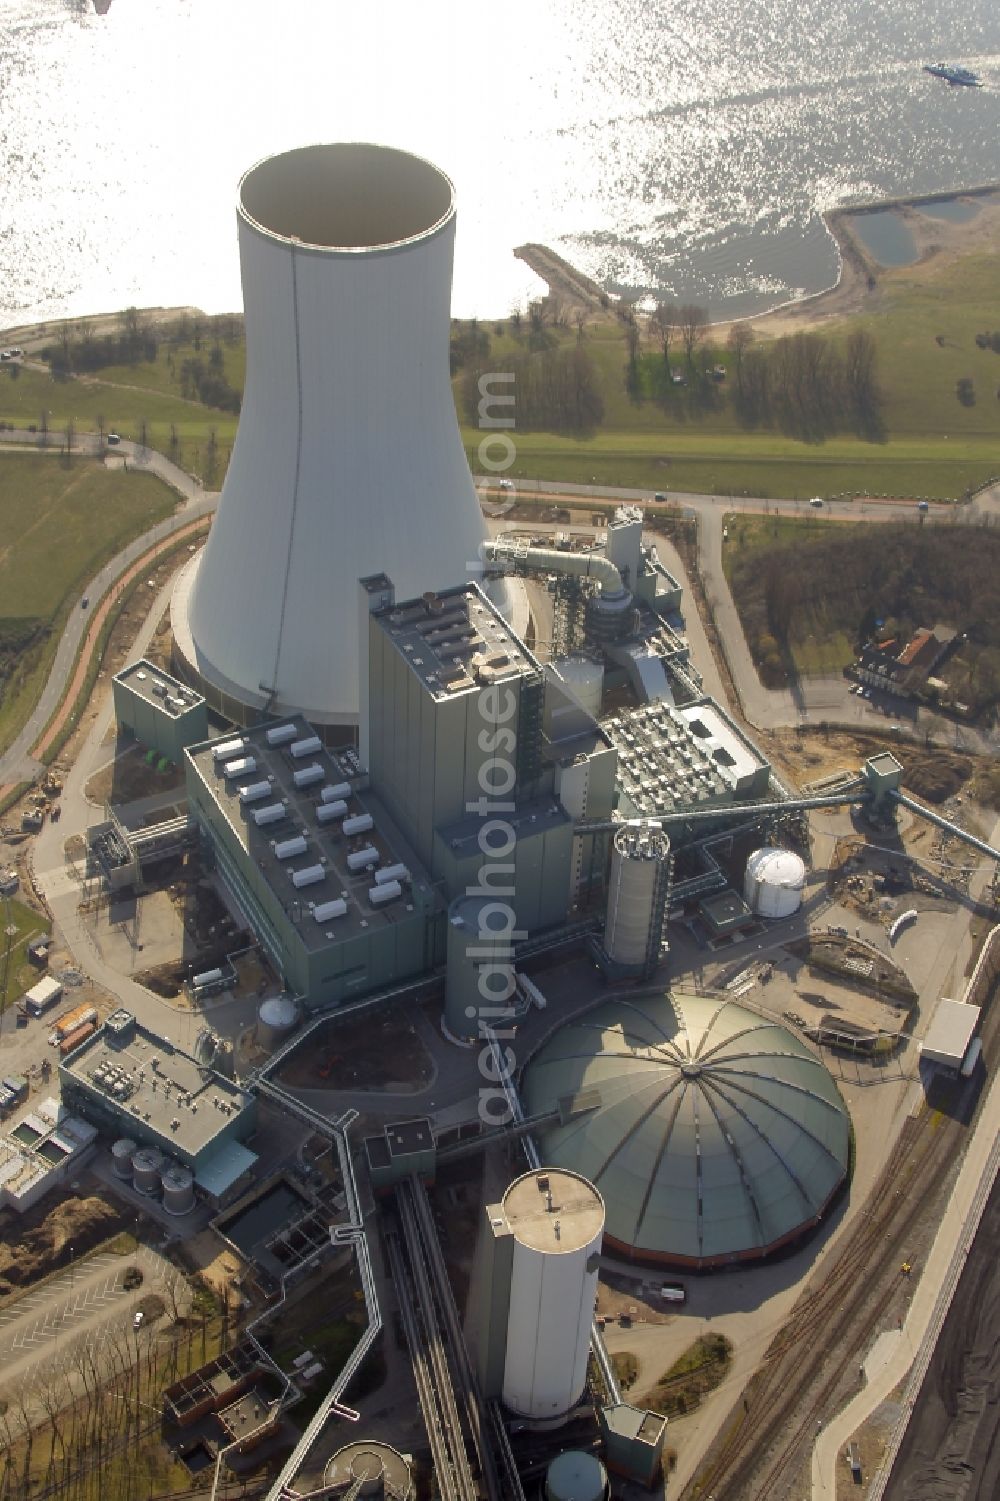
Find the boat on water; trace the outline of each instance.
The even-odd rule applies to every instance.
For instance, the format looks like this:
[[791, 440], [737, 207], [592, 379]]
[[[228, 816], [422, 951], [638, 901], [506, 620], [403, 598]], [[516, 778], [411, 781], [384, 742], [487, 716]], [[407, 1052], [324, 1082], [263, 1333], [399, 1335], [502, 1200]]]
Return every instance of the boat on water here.
[[923, 65], [925, 71], [934, 76], [942, 79], [955, 86], [982, 87], [982, 82], [976, 74], [970, 70], [961, 66], [939, 62], [934, 64]]

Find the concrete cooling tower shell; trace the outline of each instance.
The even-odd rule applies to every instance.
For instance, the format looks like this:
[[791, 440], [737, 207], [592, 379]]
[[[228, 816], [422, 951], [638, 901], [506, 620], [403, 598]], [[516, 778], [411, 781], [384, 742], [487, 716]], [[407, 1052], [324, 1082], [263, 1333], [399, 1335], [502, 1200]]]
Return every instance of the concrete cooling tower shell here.
[[457, 426], [449, 370], [450, 297], [455, 225], [453, 185], [434, 165], [407, 153], [367, 143], [306, 146], [256, 164], [240, 183], [237, 215], [246, 324], [247, 364], [241, 421], [207, 547], [184, 570], [175, 589], [172, 617], [178, 665], [228, 717], [246, 723], [260, 711], [300, 710], [316, 724], [353, 726], [358, 720], [358, 578], [385, 571], [403, 598], [466, 580], [486, 531]]
[[562, 1026], [527, 1065], [522, 1095], [526, 1116], [547, 1110], [564, 1098], [588, 1098], [598, 1103], [576, 1118], [541, 1130], [539, 1148], [547, 1164], [587, 1176], [602, 1194], [606, 1207], [605, 1250], [642, 1262], [700, 1269], [758, 1259], [797, 1239], [820, 1219], [849, 1171], [850, 1118], [832, 1076], [804, 1042], [786, 1028], [729, 1000], [689, 995], [666, 995], [605, 1002]]

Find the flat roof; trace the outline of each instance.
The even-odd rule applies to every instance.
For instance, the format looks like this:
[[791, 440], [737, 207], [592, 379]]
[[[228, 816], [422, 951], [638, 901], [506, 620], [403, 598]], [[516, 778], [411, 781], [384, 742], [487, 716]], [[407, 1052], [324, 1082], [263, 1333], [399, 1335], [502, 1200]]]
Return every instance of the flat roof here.
[[738, 927], [747, 922], [755, 920], [747, 905], [739, 893], [730, 887], [714, 895], [704, 898], [699, 904], [699, 910], [712, 927], [720, 932]]
[[[572, 818], [554, 797], [548, 796], [533, 801], [504, 814], [504, 823], [512, 828], [518, 840], [572, 823]], [[480, 848], [479, 841], [482, 829], [482, 819], [477, 815], [472, 814], [438, 831], [439, 836], [451, 851], [458, 855], [473, 853]]]
[[127, 1134], [130, 1116], [163, 1138], [166, 1151], [174, 1146], [192, 1159], [198, 1156], [235, 1115], [248, 1108], [252, 1101], [240, 1088], [137, 1022], [123, 1036], [105, 1026], [59, 1064], [62, 1071], [79, 1081], [121, 1113], [123, 1134]]
[[390, 606], [375, 612], [372, 617], [435, 700], [447, 699], [520, 674], [541, 671], [539, 663], [474, 581], [461, 586]]
[[[319, 744], [305, 754], [293, 755], [290, 747], [320, 738], [303, 716], [289, 715], [266, 725], [188, 747], [185, 753], [201, 784], [247, 856], [267, 882], [277, 901], [297, 923], [298, 937], [308, 952], [315, 952], [358, 935], [406, 920], [412, 913], [412, 896], [405, 886], [401, 897], [373, 907], [368, 893], [376, 884], [373, 870], [403, 863], [427, 906], [433, 899], [425, 875], [377, 797], [358, 791], [361, 768], [353, 751], [335, 752]], [[368, 814], [374, 827], [354, 835], [344, 834], [341, 816], [321, 825], [317, 820], [323, 790], [345, 785], [346, 819]], [[347, 912], [318, 923], [312, 911], [340, 899], [347, 903]], [[323, 868], [322, 878], [297, 889], [292, 874], [319, 865]], [[284, 810], [276, 821], [258, 827], [254, 812], [278, 804]], [[349, 869], [348, 856], [372, 848], [373, 858], [358, 870]], [[307, 787], [295, 786], [295, 774], [314, 767], [322, 773]], [[239, 791], [267, 783], [268, 791], [250, 803], [241, 802]], [[235, 776], [225, 775], [227, 764], [249, 759], [253, 768]], [[306, 848], [289, 856], [281, 846], [302, 836]], [[268, 744], [267, 732], [285, 728], [287, 737], [278, 744]], [[215, 747], [233, 746], [231, 754], [217, 757]]]
[[172, 717], [179, 717], [204, 703], [205, 699], [191, 688], [148, 660], [143, 659], [127, 666], [114, 676], [113, 682], [125, 686], [158, 710]]
[[921, 1053], [935, 1061], [940, 1061], [955, 1067], [960, 1066], [979, 1024], [981, 1008], [967, 1003], [946, 998], [940, 998], [927, 1032], [921, 1044]]
[[255, 1166], [259, 1157], [241, 1143], [230, 1138], [221, 1142], [200, 1161], [195, 1171], [195, 1180], [198, 1186], [211, 1196], [216, 1198], [220, 1197], [236, 1182]]
[[504, 1195], [501, 1206], [510, 1229], [517, 1240], [530, 1249], [558, 1254], [576, 1251], [589, 1244], [603, 1231], [605, 1216], [604, 1202], [598, 1190], [586, 1179], [575, 1173], [559, 1169], [544, 1169], [525, 1174], [511, 1185]]
[[601, 722], [618, 751], [618, 785], [638, 815], [723, 804], [733, 799], [740, 780], [768, 766], [766, 760], [753, 752], [713, 701], [707, 699], [680, 709], [660, 699]]

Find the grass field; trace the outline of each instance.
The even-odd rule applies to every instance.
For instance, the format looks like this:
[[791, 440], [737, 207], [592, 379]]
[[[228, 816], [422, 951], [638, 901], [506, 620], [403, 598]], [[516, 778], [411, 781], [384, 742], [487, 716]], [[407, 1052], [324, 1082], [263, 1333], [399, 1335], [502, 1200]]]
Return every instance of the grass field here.
[[0, 668], [0, 749], [11, 743], [34, 704], [50, 666], [67, 616], [86, 582], [130, 540], [173, 512], [175, 499], [164, 483], [150, 475], [108, 470], [96, 462], [78, 458], [68, 465], [55, 453], [0, 452]]
[[[44, 917], [15, 898], [0, 901], [0, 927], [14, 926], [16, 932], [11, 941], [9, 965], [6, 958], [6, 934], [0, 935], [0, 1002], [4, 1007], [16, 1001], [24, 991], [38, 981], [41, 973], [28, 963], [26, 957], [26, 945], [35, 938], [50, 932], [51, 924]], [[6, 975], [6, 996], [2, 987]]]
[[[515, 431], [517, 476], [658, 490], [787, 498], [849, 493], [954, 499], [1000, 471], [1000, 355], [976, 346], [975, 336], [1000, 324], [995, 288], [1000, 282], [1000, 254], [978, 253], [885, 272], [880, 276], [878, 313], [845, 320], [823, 335], [840, 347], [853, 329], [865, 329], [875, 342], [884, 401], [885, 441], [874, 443], [844, 435], [809, 444], [770, 430], [748, 430], [741, 426], [726, 396], [731, 380], [718, 385], [712, 410], [692, 410], [686, 390], [669, 388], [664, 400], [633, 400], [625, 386], [627, 354], [624, 328], [613, 322], [588, 327], [585, 338], [605, 410], [598, 431], [581, 439], [544, 432]], [[184, 365], [195, 357], [205, 363], [216, 341], [211, 331], [199, 345], [161, 342], [155, 360], [104, 369], [98, 376], [60, 381], [33, 369], [0, 377], [0, 421], [38, 425], [44, 411], [51, 431], [62, 432], [71, 419], [78, 429], [113, 429], [137, 440], [145, 423], [147, 441], [215, 487], [223, 478], [238, 419], [182, 397]], [[562, 348], [577, 341], [576, 329], [561, 326], [533, 336], [525, 321], [519, 331], [507, 320], [479, 320], [478, 329], [491, 343], [477, 362], [499, 371], [513, 354], [521, 356], [547, 342]], [[221, 342], [224, 378], [236, 389], [243, 389], [245, 345]], [[462, 411], [464, 440], [474, 472], [485, 472], [477, 453], [480, 434]], [[964, 406], [956, 394], [958, 381], [971, 380], [975, 402]], [[721, 347], [712, 357], [728, 367], [730, 355]], [[653, 359], [658, 346], [649, 339], [643, 349]], [[677, 349], [671, 353], [674, 369], [684, 361]]]

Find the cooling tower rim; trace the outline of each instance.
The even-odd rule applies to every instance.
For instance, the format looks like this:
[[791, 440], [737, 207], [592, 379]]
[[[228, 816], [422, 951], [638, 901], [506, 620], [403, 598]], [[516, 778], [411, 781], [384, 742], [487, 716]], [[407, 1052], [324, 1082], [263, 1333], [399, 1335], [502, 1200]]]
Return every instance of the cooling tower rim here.
[[[265, 240], [279, 246], [294, 248], [296, 252], [324, 257], [353, 259], [394, 254], [435, 238], [454, 224], [456, 209], [454, 182], [435, 164], [421, 156], [383, 143], [362, 141], [318, 142], [262, 157], [242, 174], [237, 189], [237, 214], [241, 223]], [[332, 153], [345, 156], [349, 153], [378, 153], [372, 160], [382, 165], [406, 166], [426, 175], [428, 184], [445, 193], [447, 201], [442, 211], [434, 214], [426, 224], [409, 232], [370, 243], [340, 244], [303, 236], [267, 223], [247, 206], [245, 199], [262, 172], [279, 164], [299, 165], [310, 155], [318, 160], [322, 152], [332, 161]], [[318, 180], [313, 186], [317, 197], [321, 187]]]

